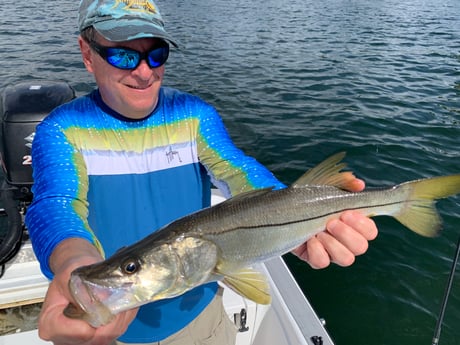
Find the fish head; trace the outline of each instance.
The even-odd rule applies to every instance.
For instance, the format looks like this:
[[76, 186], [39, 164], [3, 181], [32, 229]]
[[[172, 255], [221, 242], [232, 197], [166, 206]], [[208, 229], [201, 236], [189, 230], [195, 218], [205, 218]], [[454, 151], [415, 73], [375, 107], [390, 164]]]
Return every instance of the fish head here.
[[69, 284], [69, 289], [79, 308], [80, 314], [74, 313], [68, 313], [69, 317], [85, 319], [90, 324], [96, 327], [106, 324], [118, 313], [157, 300], [171, 296], [170, 290], [176, 290], [176, 284], [179, 274], [178, 270], [180, 266], [179, 258], [171, 252], [169, 244], [162, 244], [150, 249], [148, 252], [137, 251], [138, 247], [129, 247], [121, 250], [105, 261], [78, 268], [71, 273]]
[[218, 249], [214, 243], [197, 237], [181, 235], [167, 241], [159, 241], [154, 243], [141, 241], [133, 245], [120, 250], [107, 260], [87, 266], [79, 267], [70, 274], [69, 289], [78, 306], [69, 306], [64, 313], [68, 317], [82, 319], [95, 327], [109, 323], [115, 315], [123, 311], [134, 308], [153, 301], [175, 297], [201, 284], [216, 279], [212, 274], [218, 259]]

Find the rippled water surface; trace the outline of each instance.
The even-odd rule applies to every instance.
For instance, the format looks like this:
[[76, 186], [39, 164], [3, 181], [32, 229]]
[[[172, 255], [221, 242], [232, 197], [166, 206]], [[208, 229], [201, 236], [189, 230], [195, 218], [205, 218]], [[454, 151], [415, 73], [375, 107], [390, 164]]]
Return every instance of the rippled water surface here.
[[[173, 52], [167, 67], [166, 84], [197, 94], [217, 107], [237, 144], [269, 167], [283, 182], [290, 183], [309, 167], [336, 151], [347, 150], [347, 163], [370, 187], [385, 186], [412, 179], [460, 172], [460, 5], [458, 0], [332, 0], [250, 1], [204, 0], [186, 1], [162, 0], [159, 4], [169, 30], [181, 44], [182, 50]], [[368, 251], [350, 268], [331, 267], [317, 272], [289, 256], [288, 261], [302, 287], [321, 317], [325, 318], [332, 336], [339, 345], [430, 344], [460, 230], [460, 198], [456, 197], [438, 203], [445, 224], [444, 231], [437, 239], [426, 239], [413, 234], [391, 219], [377, 218], [381, 232]], [[76, 0], [45, 1], [37, 0], [0, 2], [2, 17], [0, 24], [0, 87], [26, 79], [66, 79], [81, 95], [95, 87], [92, 78], [84, 69], [77, 46]], [[459, 345], [460, 338], [460, 275], [455, 278], [440, 341], [440, 345]]]

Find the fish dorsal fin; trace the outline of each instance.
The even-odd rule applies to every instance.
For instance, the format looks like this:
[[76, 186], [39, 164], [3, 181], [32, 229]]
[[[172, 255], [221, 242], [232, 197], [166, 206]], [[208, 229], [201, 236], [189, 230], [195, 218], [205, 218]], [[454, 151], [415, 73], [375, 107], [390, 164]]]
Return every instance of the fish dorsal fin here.
[[[261, 196], [272, 191], [274, 187], [267, 187], [265, 188], [252, 190], [245, 192], [243, 192], [232, 197], [231, 199], [232, 201], [243, 200]], [[224, 200], [224, 202], [222, 204], [226, 202]]]
[[250, 268], [244, 268], [242, 269], [231, 273], [217, 272], [219, 274], [224, 276], [222, 282], [237, 293], [259, 304], [271, 304], [271, 297], [269, 291], [269, 285], [265, 276], [261, 273]]
[[350, 172], [342, 172], [340, 171], [346, 167], [346, 163], [340, 161], [345, 157], [345, 152], [340, 152], [333, 155], [309, 170], [291, 185], [292, 188], [299, 188], [311, 185], [328, 185], [344, 189], [349, 189], [348, 187], [351, 181], [355, 179], [354, 175]]

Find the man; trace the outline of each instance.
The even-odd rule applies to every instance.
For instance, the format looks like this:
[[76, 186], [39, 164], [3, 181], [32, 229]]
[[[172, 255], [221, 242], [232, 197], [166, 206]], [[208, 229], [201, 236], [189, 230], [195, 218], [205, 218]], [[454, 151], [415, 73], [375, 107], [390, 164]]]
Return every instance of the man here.
[[[88, 71], [94, 75], [98, 88], [88, 95], [55, 109], [37, 128], [32, 150], [34, 171], [34, 201], [28, 211], [26, 220], [34, 247], [44, 273], [51, 281], [39, 321], [39, 335], [58, 344], [112, 344], [117, 338], [119, 343], [202, 344], [233, 344], [236, 332], [223, 311], [221, 293], [216, 283], [205, 284], [178, 297], [149, 304], [138, 309], [118, 314], [113, 322], [96, 329], [82, 321], [66, 318], [62, 312], [71, 299], [68, 289], [69, 275], [75, 268], [102, 260], [104, 254], [109, 257], [120, 247], [131, 244], [173, 220], [209, 205], [211, 182], [229, 197], [248, 190], [272, 186], [276, 188], [284, 187], [268, 170], [233, 145], [215, 109], [198, 98], [180, 91], [161, 87], [170, 45], [178, 46], [164, 29], [162, 18], [154, 1], [82, 0], [79, 11], [80, 47], [84, 63]], [[326, 267], [331, 261], [341, 265], [351, 265], [355, 256], [367, 251], [368, 240], [375, 238], [377, 230], [373, 221], [355, 212], [347, 212], [327, 223], [326, 230], [293, 252], [316, 268]], [[364, 189], [364, 182], [354, 178], [349, 189], [356, 191]]]

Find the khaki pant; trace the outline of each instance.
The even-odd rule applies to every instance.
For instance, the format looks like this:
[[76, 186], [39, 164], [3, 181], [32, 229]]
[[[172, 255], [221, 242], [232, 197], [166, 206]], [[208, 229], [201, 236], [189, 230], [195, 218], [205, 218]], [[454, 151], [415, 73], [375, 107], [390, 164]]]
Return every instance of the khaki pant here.
[[[144, 343], [143, 345], [215, 345], [234, 345], [236, 340], [237, 328], [229, 318], [224, 309], [222, 295], [224, 289], [220, 288], [218, 292], [213, 300], [203, 312], [185, 328], [165, 339], [159, 342], [149, 343]], [[115, 345], [126, 345], [124, 343], [117, 341]], [[141, 345], [139, 344], [129, 344], [132, 345]]]

